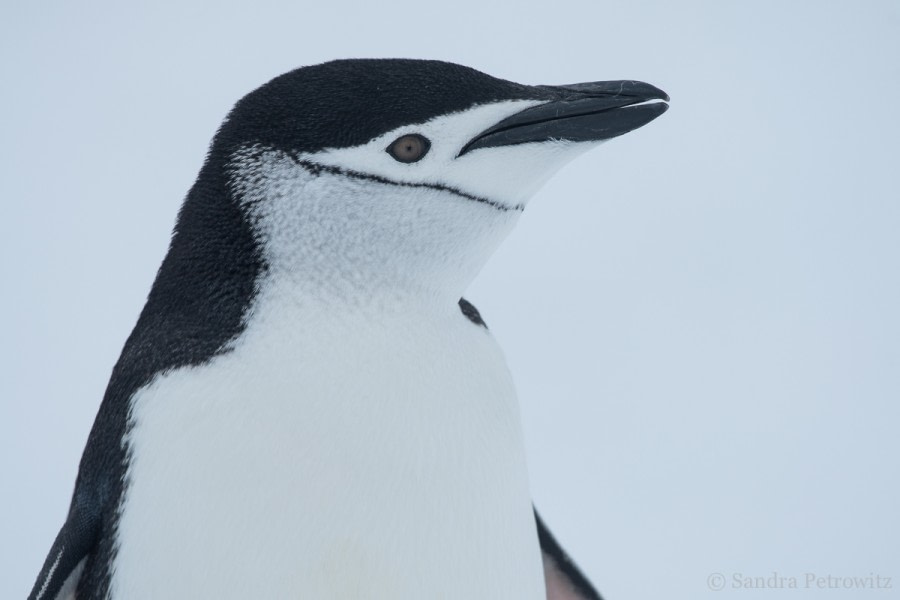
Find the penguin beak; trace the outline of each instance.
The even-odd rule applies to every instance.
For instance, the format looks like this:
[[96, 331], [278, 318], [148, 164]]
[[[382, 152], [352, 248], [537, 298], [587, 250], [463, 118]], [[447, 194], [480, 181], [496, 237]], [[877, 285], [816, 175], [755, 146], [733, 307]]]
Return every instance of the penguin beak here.
[[464, 146], [458, 157], [476, 149], [555, 140], [578, 142], [596, 142], [617, 137], [645, 125], [665, 112], [668, 108], [669, 96], [661, 90], [645, 82], [626, 80], [572, 84], [561, 86], [537, 86], [542, 90], [556, 96], [555, 100], [526, 109], [503, 120], [482, 132]]

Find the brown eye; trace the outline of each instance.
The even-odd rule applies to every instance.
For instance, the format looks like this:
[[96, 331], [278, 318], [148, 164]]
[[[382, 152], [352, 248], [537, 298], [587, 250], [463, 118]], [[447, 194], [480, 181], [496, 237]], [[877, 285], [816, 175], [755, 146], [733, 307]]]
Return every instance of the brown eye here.
[[412, 163], [418, 161], [427, 153], [430, 148], [430, 140], [419, 134], [409, 134], [400, 137], [391, 144], [387, 149], [388, 153], [396, 160], [403, 163]]

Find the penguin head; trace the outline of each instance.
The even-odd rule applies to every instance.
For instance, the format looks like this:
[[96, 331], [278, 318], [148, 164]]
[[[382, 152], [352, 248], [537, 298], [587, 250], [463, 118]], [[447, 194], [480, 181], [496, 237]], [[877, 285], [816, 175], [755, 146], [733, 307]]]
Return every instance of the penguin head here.
[[469, 68], [442, 61], [398, 60], [344, 60], [298, 69], [273, 79], [238, 102], [215, 137], [204, 171], [219, 167], [228, 194], [252, 228], [271, 277], [299, 282], [305, 289], [331, 290], [338, 294], [385, 291], [395, 294], [426, 292], [456, 300], [512, 226], [534, 192], [562, 165], [596, 144], [644, 125], [666, 111], [668, 97], [658, 88], [636, 81], [595, 82], [562, 86], [527, 86], [495, 78]]

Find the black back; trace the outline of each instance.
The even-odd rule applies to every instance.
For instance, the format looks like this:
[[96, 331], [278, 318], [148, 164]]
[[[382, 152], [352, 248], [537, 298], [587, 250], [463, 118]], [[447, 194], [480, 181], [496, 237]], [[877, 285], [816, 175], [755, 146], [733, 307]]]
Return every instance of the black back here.
[[78, 589], [79, 599], [105, 598], [109, 586], [108, 567], [113, 557], [117, 510], [124, 489], [127, 459], [124, 441], [131, 396], [156, 374], [209, 361], [243, 330], [243, 317], [254, 296], [256, 281], [265, 268], [255, 237], [237, 203], [228, 190], [221, 170], [209, 159], [182, 207], [168, 253], [161, 266], [146, 303], [114, 369], [83, 454], [67, 521], [60, 533], [35, 587], [34, 597], [59, 552], [64, 552], [48, 588], [58, 587], [72, 568], [86, 555], [87, 560]]

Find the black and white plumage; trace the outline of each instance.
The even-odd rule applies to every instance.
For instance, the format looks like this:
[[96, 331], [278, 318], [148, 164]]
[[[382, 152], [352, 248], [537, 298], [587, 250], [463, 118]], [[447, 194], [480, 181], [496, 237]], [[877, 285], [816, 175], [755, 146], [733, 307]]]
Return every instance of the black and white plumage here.
[[665, 93], [644, 83], [628, 81], [552, 86], [522, 86], [445, 62], [404, 60], [347, 60], [302, 68], [274, 79], [238, 102], [214, 138], [206, 162], [183, 204], [169, 248], [141, 315], [117, 362], [84, 452], [68, 516], [51, 549], [29, 599], [293, 597], [328, 598], [544, 598], [544, 576], [558, 598], [599, 598], [531, 509], [515, 393], [502, 357], [476, 309], [460, 296], [535, 192], [556, 169], [589, 147], [647, 123], [665, 110]]

